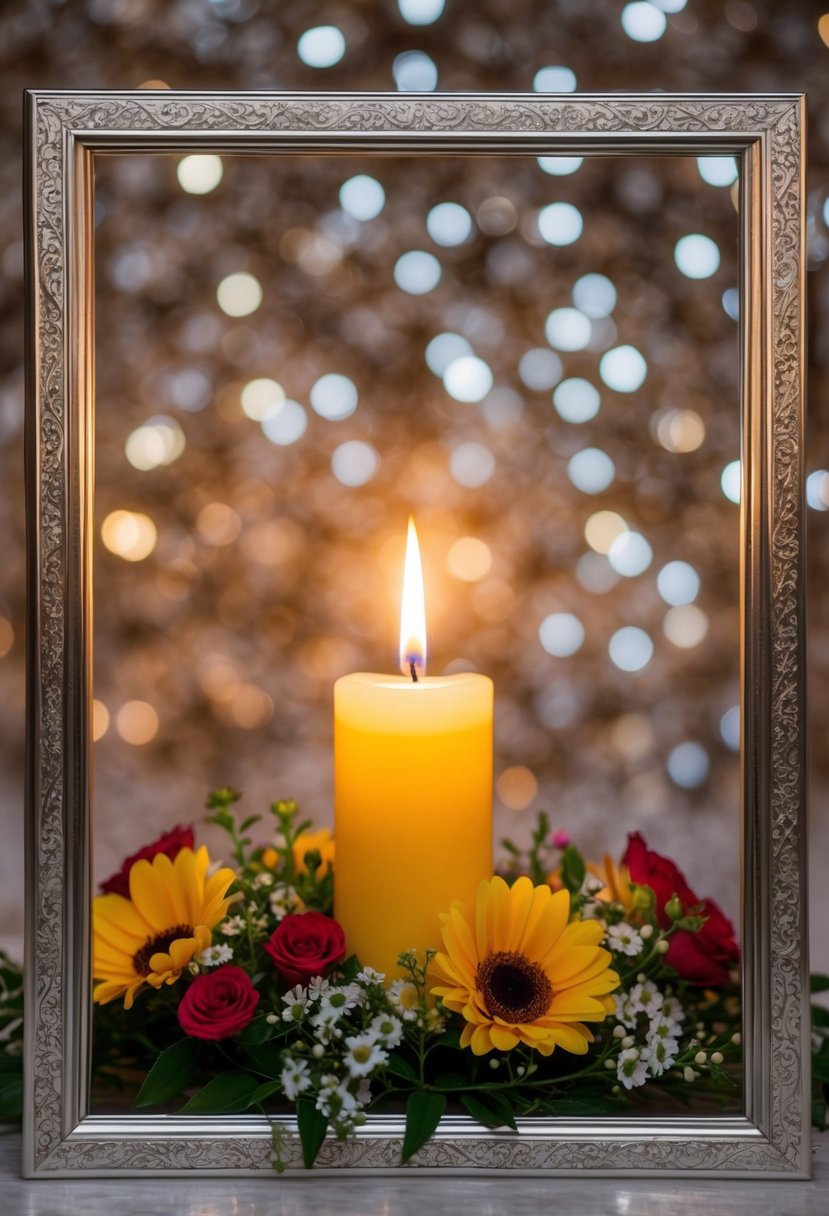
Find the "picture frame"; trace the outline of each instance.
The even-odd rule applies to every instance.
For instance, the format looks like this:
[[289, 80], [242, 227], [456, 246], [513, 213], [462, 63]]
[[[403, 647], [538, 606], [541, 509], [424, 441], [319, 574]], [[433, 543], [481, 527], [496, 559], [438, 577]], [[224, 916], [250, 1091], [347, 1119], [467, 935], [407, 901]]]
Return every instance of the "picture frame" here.
[[[33, 90], [25, 95], [28, 361], [26, 450], [29, 585], [26, 1017], [24, 1173], [27, 1177], [245, 1174], [272, 1170], [269, 1121], [251, 1116], [90, 1115], [91, 939], [90, 831], [94, 356], [94, 166], [96, 157], [116, 153], [337, 153], [416, 155], [733, 155], [740, 166], [742, 495], [741, 504], [742, 931], [745, 1107], [743, 1115], [523, 1119], [519, 1132], [485, 1130], [466, 1117], [449, 1116], [407, 1169], [418, 1173], [641, 1174], [805, 1178], [809, 1176], [809, 1043], [806, 909], [803, 559], [804, 197], [804, 98], [799, 95], [586, 94], [582, 95], [233, 93], [156, 91], [88, 92]], [[374, 1174], [397, 1171], [403, 1118], [378, 1115], [347, 1141], [326, 1140], [315, 1168]], [[283, 1147], [289, 1174], [303, 1174], [298, 1148]]]

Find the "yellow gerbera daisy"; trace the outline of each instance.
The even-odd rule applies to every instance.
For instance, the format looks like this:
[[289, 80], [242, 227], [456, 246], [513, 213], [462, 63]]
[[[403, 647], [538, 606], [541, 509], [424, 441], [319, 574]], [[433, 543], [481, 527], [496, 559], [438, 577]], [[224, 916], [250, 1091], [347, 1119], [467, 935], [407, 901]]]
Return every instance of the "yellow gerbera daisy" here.
[[533, 887], [530, 878], [520, 877], [511, 888], [498, 876], [480, 883], [474, 926], [463, 903], [456, 901], [448, 914], [442, 914], [444, 950], [435, 956], [430, 973], [433, 994], [441, 997], [446, 1008], [461, 1014], [467, 1020], [460, 1041], [478, 1056], [493, 1050], [506, 1051], [522, 1043], [550, 1056], [556, 1046], [575, 1054], [585, 1054], [594, 1037], [584, 1022], [601, 1022], [615, 1007], [610, 994], [619, 984], [619, 976], [608, 967], [612, 956], [598, 945], [604, 930], [596, 920], [569, 920], [570, 898], [568, 891], [552, 892], [547, 885]]
[[232, 900], [224, 897], [235, 876], [233, 869], [223, 868], [207, 877], [210, 860], [204, 845], [195, 852], [184, 846], [172, 861], [164, 854], [135, 862], [129, 873], [130, 899], [117, 894], [103, 894], [93, 899], [93, 975], [99, 982], [93, 991], [93, 1001], [103, 1004], [123, 995], [125, 1009], [131, 1008], [137, 991], [146, 983], [158, 989], [163, 983], [172, 984], [195, 956], [212, 943], [212, 929], [223, 919]]
[[587, 870], [606, 885], [596, 893], [596, 898], [604, 902], [617, 902], [627, 911], [631, 911], [634, 907], [633, 885], [628, 867], [621, 863], [617, 866], [607, 853], [601, 865], [594, 863], [588, 863]]

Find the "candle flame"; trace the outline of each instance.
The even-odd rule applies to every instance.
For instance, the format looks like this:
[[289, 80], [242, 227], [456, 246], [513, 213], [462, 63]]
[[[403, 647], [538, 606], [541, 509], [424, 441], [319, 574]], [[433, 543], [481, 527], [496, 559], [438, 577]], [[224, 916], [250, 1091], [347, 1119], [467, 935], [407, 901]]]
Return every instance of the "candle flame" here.
[[417, 535], [413, 518], [409, 516], [403, 583], [400, 625], [400, 666], [402, 671], [416, 680], [418, 674], [425, 673], [427, 648], [426, 643], [425, 600], [422, 567]]

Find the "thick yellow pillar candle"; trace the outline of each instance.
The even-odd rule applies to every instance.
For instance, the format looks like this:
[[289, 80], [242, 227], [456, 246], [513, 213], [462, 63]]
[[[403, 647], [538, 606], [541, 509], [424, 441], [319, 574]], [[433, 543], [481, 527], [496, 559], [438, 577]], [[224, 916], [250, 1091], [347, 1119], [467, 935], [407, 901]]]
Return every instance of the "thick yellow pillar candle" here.
[[479, 673], [420, 679], [359, 673], [342, 677], [335, 685], [335, 827], [336, 849], [335, 915], [345, 932], [349, 952], [391, 977], [399, 974], [396, 959], [403, 950], [441, 946], [439, 913], [448, 911], [454, 898], [473, 908], [480, 881], [492, 875], [492, 737], [493, 683]]
[[335, 825], [336, 849], [335, 916], [344, 928], [349, 952], [389, 976], [400, 975], [396, 958], [404, 951], [441, 945], [439, 916], [458, 898], [473, 908], [479, 883], [492, 874], [492, 747], [493, 681], [474, 673], [428, 679], [424, 676], [426, 651], [424, 592], [416, 534], [410, 519], [404, 579], [400, 643], [402, 677], [359, 673], [343, 677], [335, 684]]

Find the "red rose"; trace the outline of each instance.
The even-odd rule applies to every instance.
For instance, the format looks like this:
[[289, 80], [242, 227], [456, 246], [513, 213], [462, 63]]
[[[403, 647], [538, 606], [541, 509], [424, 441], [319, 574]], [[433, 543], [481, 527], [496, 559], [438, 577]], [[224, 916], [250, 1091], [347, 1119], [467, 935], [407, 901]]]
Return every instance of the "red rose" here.
[[156, 840], [125, 859], [119, 872], [100, 884], [103, 893], [115, 893], [130, 899], [129, 882], [129, 872], [134, 863], [141, 859], [151, 860], [155, 856], [164, 852], [172, 861], [183, 847], [194, 848], [194, 834], [192, 826], [185, 827], [177, 826], [162, 835]]
[[178, 1007], [178, 1020], [186, 1035], [203, 1040], [217, 1040], [232, 1036], [245, 1028], [252, 1019], [260, 997], [247, 973], [240, 966], [224, 965], [213, 971], [204, 973], [195, 978], [187, 989]]
[[716, 987], [729, 982], [731, 966], [739, 961], [739, 949], [736, 943], [733, 926], [716, 903], [710, 899], [699, 899], [688, 884], [683, 874], [673, 861], [649, 849], [640, 833], [629, 834], [627, 849], [621, 862], [628, 867], [632, 882], [648, 886], [655, 892], [658, 921], [664, 929], [672, 923], [665, 910], [665, 904], [676, 894], [685, 914], [698, 914], [707, 919], [698, 932], [679, 929], [672, 934], [665, 960], [684, 979], [696, 985]]
[[333, 965], [345, 958], [346, 946], [344, 931], [336, 920], [316, 911], [307, 911], [303, 913], [291, 914], [284, 917], [265, 946], [265, 950], [270, 954], [280, 975], [288, 985], [305, 984], [313, 977], [326, 975]]

